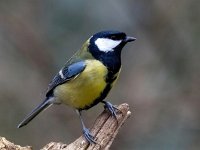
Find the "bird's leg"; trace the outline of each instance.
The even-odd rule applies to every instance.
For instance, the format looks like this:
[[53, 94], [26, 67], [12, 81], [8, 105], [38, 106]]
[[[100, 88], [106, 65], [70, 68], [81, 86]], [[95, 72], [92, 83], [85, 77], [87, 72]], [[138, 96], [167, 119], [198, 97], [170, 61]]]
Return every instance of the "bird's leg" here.
[[113, 116], [117, 119], [116, 111], [119, 111], [119, 109], [111, 104], [111, 103], [106, 101], [102, 101], [103, 104], [104, 102], [104, 107], [108, 109], [112, 116]]
[[94, 140], [94, 136], [92, 136], [88, 128], [86, 128], [81, 115], [81, 111], [80, 110], [76, 110], [76, 111], [79, 116], [81, 122], [83, 133], [84, 136], [89, 143], [92, 144], [92, 143], [96, 144], [96, 141]]

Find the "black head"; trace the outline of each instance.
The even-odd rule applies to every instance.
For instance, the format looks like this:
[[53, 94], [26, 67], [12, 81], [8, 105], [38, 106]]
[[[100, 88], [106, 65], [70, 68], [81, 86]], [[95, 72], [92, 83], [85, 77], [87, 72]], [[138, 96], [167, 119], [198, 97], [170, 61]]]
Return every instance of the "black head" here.
[[125, 34], [125, 33], [117, 31], [103, 31], [93, 35], [89, 40], [89, 47], [88, 47], [90, 52], [93, 56], [95, 58], [101, 61], [105, 64], [113, 65], [111, 63], [119, 62], [121, 66], [121, 59], [120, 61], [121, 52], [122, 48], [129, 42], [136, 40], [136, 38], [130, 37]]
[[124, 47], [126, 43], [136, 40], [136, 38], [130, 37], [125, 34], [125, 33], [117, 31], [103, 31], [95, 34], [90, 38], [90, 42], [89, 49], [91, 53], [98, 53], [96, 54], [104, 53], [108, 53], [117, 52], [117, 53], [121, 52], [122, 48]]

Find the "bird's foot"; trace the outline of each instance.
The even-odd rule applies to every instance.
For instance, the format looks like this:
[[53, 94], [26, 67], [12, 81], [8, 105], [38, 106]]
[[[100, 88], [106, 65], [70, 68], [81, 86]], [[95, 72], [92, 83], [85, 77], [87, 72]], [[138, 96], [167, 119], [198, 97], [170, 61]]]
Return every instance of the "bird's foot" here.
[[89, 143], [90, 144], [94, 143], [95, 145], [96, 143], [95, 139], [94, 141], [94, 136], [92, 135], [91, 134], [89, 130], [90, 129], [88, 129], [84, 127], [83, 130], [83, 134], [85, 138]]
[[113, 116], [117, 119], [116, 111], [118, 111], [120, 110], [109, 102], [103, 101], [101, 101], [105, 104], [104, 107], [108, 109], [112, 116]]

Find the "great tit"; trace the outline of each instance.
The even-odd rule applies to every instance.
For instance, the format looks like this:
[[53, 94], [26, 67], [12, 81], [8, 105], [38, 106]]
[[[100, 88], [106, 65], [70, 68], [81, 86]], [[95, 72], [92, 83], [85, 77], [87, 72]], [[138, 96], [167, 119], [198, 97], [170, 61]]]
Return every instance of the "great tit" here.
[[96, 143], [96, 142], [90, 132], [85, 126], [81, 116], [81, 111], [86, 110], [94, 106], [100, 102], [104, 103], [104, 105], [115, 118], [117, 109], [110, 102], [104, 101], [110, 90], [117, 79], [119, 75], [121, 68], [121, 52], [123, 47], [129, 42], [136, 40], [136, 38], [127, 36], [125, 33], [117, 31], [103, 31], [93, 35], [83, 44], [82, 48], [73, 55], [67, 62], [64, 66], [56, 75], [50, 83], [46, 94], [46, 98], [29, 114], [25, 118], [18, 126], [19, 128], [26, 125], [42, 111], [50, 106], [54, 104], [64, 104], [69, 106], [75, 109], [78, 114], [80, 118], [81, 123], [84, 136], [89, 143]]

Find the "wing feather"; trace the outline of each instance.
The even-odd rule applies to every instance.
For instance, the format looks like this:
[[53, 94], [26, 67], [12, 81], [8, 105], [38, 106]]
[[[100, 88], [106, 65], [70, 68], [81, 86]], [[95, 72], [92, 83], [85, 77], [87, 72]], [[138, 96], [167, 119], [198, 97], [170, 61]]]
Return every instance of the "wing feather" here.
[[50, 83], [48, 87], [47, 93], [46, 96], [49, 97], [52, 93], [53, 89], [59, 85], [64, 83], [74, 78], [78, 75], [85, 69], [86, 65], [84, 61], [80, 61], [75, 63], [74, 63], [67, 66], [66, 66], [59, 71], [59, 72], [53, 79]]

